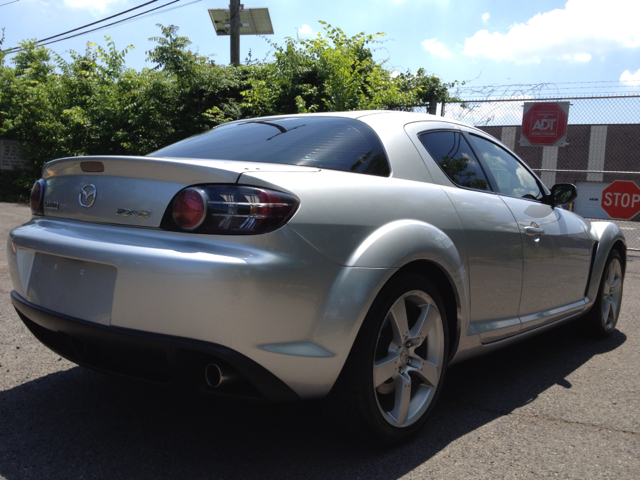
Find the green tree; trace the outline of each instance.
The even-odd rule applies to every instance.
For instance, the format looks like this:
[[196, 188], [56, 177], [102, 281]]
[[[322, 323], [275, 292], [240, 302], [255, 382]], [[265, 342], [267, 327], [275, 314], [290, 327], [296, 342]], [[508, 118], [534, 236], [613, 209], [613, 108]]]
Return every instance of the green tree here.
[[274, 50], [273, 58], [236, 67], [216, 64], [213, 60], [191, 51], [189, 38], [178, 35], [179, 27], [159, 25], [161, 34], [150, 39], [156, 45], [146, 53], [152, 67], [136, 71], [126, 66], [126, 56], [132, 46], [119, 50], [110, 37], [106, 37], [106, 48], [89, 42], [84, 53], [71, 51], [69, 61], [31, 40], [21, 42], [19, 51], [7, 63], [5, 54], [0, 52], [0, 136], [18, 140], [30, 166], [21, 173], [0, 172], [1, 198], [8, 198], [7, 179], [25, 196], [45, 161], [61, 157], [100, 154], [144, 155], [161, 147], [228, 121], [261, 115], [372, 109], [410, 109], [413, 105], [424, 104], [434, 95], [440, 100], [446, 100], [450, 86], [421, 69], [415, 74], [391, 72], [384, 61], [375, 60], [374, 51], [384, 34], [347, 36], [342, 30], [321, 22], [323, 31], [311, 39], [287, 39], [282, 47], [272, 43]]
[[324, 22], [320, 22], [324, 31], [311, 39], [299, 39], [287, 38], [284, 46], [273, 45], [275, 51], [273, 62], [260, 65], [247, 80], [252, 87], [243, 93], [245, 99], [244, 106], [252, 116], [267, 114], [401, 108], [408, 109], [413, 106], [427, 103], [434, 94], [439, 100], [447, 100], [450, 84], [442, 83], [438, 77], [428, 74], [421, 68], [415, 76], [409, 72], [401, 74], [388, 70], [384, 61], [376, 61], [371, 48], [380, 43], [384, 33], [370, 35], [363, 32], [349, 38], [343, 31]]
[[167, 139], [169, 143], [203, 131], [223, 122], [243, 117], [240, 92], [247, 88], [246, 77], [252, 67], [243, 67], [221, 66], [206, 57], [196, 54], [188, 48], [191, 43], [187, 37], [178, 36], [179, 27], [172, 25], [166, 27], [158, 23], [163, 36], [149, 38], [157, 43], [156, 47], [147, 52], [149, 62], [155, 63], [153, 70], [159, 72], [173, 86], [172, 97], [164, 99], [171, 105], [172, 133]]

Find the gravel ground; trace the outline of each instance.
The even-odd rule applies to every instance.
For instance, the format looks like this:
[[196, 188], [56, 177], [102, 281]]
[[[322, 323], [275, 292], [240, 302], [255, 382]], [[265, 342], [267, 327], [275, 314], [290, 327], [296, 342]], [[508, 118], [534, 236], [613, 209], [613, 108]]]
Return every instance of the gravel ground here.
[[[418, 478], [487, 479], [546, 478], [581, 479], [640, 479], [640, 347], [638, 338], [640, 302], [640, 256], [636, 253], [629, 257], [624, 299], [618, 331], [607, 341], [594, 341], [577, 334], [575, 326], [570, 324], [490, 355], [452, 367], [441, 400], [427, 428], [413, 442], [395, 449], [378, 449], [340, 437], [326, 425], [315, 404], [272, 405], [253, 402], [227, 401], [116, 379], [75, 366], [40, 345], [22, 324], [9, 302], [10, 286], [4, 246], [0, 247], [0, 479], [254, 479], [327, 479], [375, 479]], [[0, 203], [0, 242], [4, 242], [11, 228], [30, 219], [28, 206]]]

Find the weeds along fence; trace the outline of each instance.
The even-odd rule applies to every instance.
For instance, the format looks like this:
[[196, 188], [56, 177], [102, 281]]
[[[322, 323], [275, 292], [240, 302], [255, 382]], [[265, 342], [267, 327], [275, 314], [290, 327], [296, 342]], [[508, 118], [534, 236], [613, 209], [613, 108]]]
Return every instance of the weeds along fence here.
[[[616, 180], [634, 181], [640, 187], [640, 95], [617, 95], [613, 96], [582, 96], [537, 98], [525, 97], [502, 99], [475, 99], [438, 105], [435, 113], [444, 117], [461, 121], [479, 128], [499, 139], [525, 161], [536, 172], [547, 186], [562, 182], [575, 183], [580, 194], [573, 206], [575, 212], [589, 219], [611, 219], [601, 206], [603, 190]], [[521, 146], [520, 141], [524, 102], [570, 102], [567, 131], [567, 145], [562, 147]], [[629, 248], [640, 251], [640, 212], [628, 221], [615, 220], [625, 232]], [[429, 106], [419, 106], [414, 111], [427, 113]]]

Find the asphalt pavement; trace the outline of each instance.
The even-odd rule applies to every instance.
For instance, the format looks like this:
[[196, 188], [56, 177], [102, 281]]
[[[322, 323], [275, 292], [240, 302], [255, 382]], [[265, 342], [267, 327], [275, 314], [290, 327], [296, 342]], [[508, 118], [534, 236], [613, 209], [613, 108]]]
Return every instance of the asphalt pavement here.
[[638, 480], [640, 469], [640, 253], [630, 253], [618, 330], [608, 340], [598, 341], [584, 337], [572, 323], [493, 354], [451, 367], [442, 397], [428, 425], [413, 442], [393, 449], [376, 448], [338, 435], [323, 418], [316, 404], [271, 405], [257, 402], [221, 400], [194, 393], [182, 393], [155, 386], [118, 379], [75, 366], [42, 346], [25, 328], [10, 304], [10, 285], [4, 245], [10, 229], [30, 219], [28, 206], [0, 203], [0, 431], [0, 479], [397, 479], [537, 479], [541, 478]]

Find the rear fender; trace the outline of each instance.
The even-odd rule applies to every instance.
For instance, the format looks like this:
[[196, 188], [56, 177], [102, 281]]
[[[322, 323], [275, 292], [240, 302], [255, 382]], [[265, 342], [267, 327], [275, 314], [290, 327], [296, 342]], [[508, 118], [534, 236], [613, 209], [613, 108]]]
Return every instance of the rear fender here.
[[[348, 265], [356, 267], [377, 268], [389, 268], [393, 271], [417, 261], [428, 261], [441, 269], [449, 279], [459, 301], [460, 313], [460, 321], [468, 318], [469, 299], [468, 286], [468, 274], [465, 260], [466, 256], [445, 232], [427, 223], [414, 220], [401, 220], [386, 224], [371, 234], [361, 243], [348, 260]], [[379, 285], [378, 291], [384, 285]]]

